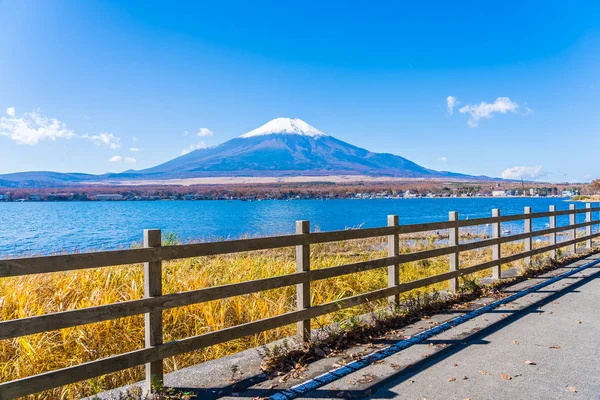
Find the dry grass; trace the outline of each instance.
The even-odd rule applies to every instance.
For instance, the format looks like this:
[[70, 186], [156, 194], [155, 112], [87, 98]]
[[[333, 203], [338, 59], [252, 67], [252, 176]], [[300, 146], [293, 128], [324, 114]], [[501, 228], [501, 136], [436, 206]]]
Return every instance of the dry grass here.
[[[141, 298], [143, 294], [142, 265], [133, 265], [0, 279], [0, 320], [8, 320]], [[137, 316], [0, 341], [0, 382], [7, 381], [143, 348], [143, 316]], [[181, 260], [164, 263], [163, 289], [166, 294], [287, 274], [295, 270], [294, 248]], [[168, 310], [163, 313], [165, 341], [196, 335], [295, 310], [295, 290], [293, 286], [249, 295]], [[342, 264], [386, 256], [385, 238], [316, 245], [311, 247], [311, 268], [325, 268]], [[315, 282], [312, 287], [312, 304], [320, 304], [385, 287], [387, 283], [386, 269], [379, 269]], [[242, 339], [214, 346], [168, 359], [165, 363], [167, 371], [173, 370], [264, 344], [293, 334], [295, 326], [287, 326]], [[143, 379], [143, 369], [138, 367], [49, 391], [30, 397], [42, 399], [71, 399], [88, 395]], [[402, 265], [401, 280], [405, 282], [449, 271], [447, 256]], [[443, 234], [424, 237], [402, 238], [402, 252], [418, 251], [443, 246]], [[318, 318], [316, 325], [325, 325], [366, 312], [367, 307], [356, 307]], [[491, 259], [491, 250], [484, 249], [461, 254], [461, 267], [474, 265]], [[521, 242], [502, 245], [503, 256], [523, 251]], [[421, 293], [447, 289], [447, 282], [421, 289]], [[487, 275], [490, 271], [481, 271], [477, 276]], [[481, 236], [471, 232], [469, 238]]]

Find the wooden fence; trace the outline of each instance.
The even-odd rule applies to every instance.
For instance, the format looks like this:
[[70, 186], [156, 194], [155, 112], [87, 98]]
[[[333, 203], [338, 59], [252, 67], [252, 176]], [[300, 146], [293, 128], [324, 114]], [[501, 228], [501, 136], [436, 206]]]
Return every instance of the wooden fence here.
[[[494, 208], [491, 217], [466, 220], [459, 220], [457, 212], [451, 212], [448, 221], [421, 224], [399, 225], [397, 216], [389, 216], [387, 227], [327, 232], [310, 232], [308, 221], [298, 221], [293, 235], [205, 243], [161, 246], [161, 230], [144, 230], [144, 248], [100, 252], [0, 260], [0, 278], [119, 265], [144, 264], [145, 297], [141, 299], [0, 322], [0, 339], [7, 339], [141, 314], [145, 314], [145, 348], [0, 384], [0, 399], [12, 399], [145, 364], [147, 383], [161, 381], [163, 376], [163, 359], [184, 353], [295, 323], [298, 323], [298, 333], [306, 342], [310, 338], [310, 319], [386, 297], [397, 303], [400, 293], [449, 280], [451, 290], [457, 291], [458, 277], [491, 268], [495, 278], [501, 278], [501, 265], [522, 259], [529, 263], [532, 256], [548, 252], [555, 258], [557, 249], [567, 246], [574, 253], [579, 242], [585, 242], [585, 248], [592, 249], [592, 238], [600, 236], [600, 232], [593, 232], [592, 227], [600, 222], [592, 219], [592, 213], [600, 211], [600, 207], [594, 208], [588, 203], [585, 208], [577, 209], [572, 203], [569, 210], [556, 211], [553, 205], [548, 212], [531, 213], [531, 207], [526, 207], [523, 214], [503, 216]], [[162, 261], [296, 246], [297, 272], [292, 274], [221, 286], [163, 295], [161, 285]], [[166, 343], [162, 341], [162, 310], [290, 286], [297, 286], [297, 310], [276, 316]], [[387, 236], [388, 257], [315, 270], [310, 270], [310, 244], [333, 242]], [[310, 284], [315, 281], [383, 267], [388, 268], [388, 287], [316, 306], [310, 305]], [[448, 272], [409, 282], [399, 282], [400, 264], [448, 255], [450, 259]], [[398, 235], [432, 231], [449, 230], [448, 246], [430, 250], [400, 254]], [[463, 268], [459, 267], [459, 252], [492, 247], [492, 260], [476, 265]], [[492, 238], [466, 243], [459, 241], [459, 228], [489, 224], [492, 228]], [[514, 241], [525, 241], [525, 252], [502, 257], [501, 244]], [[502, 237], [501, 223], [524, 221], [524, 233]], [[548, 229], [532, 231], [532, 219], [549, 218]], [[550, 244], [533, 249], [533, 237], [549, 236]], [[567, 215], [569, 219], [569, 225], [557, 227], [555, 218]], [[568, 239], [557, 243], [557, 233], [568, 232]], [[576, 223], [576, 214], [585, 213], [585, 222]], [[585, 234], [577, 238], [577, 230], [585, 227]]]

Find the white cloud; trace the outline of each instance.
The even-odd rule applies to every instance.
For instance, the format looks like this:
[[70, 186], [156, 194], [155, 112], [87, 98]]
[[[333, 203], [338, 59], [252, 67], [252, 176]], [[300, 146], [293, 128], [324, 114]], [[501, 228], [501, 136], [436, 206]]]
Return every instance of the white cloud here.
[[537, 166], [517, 166], [510, 168], [505, 169], [501, 174], [502, 179], [535, 179], [540, 177], [544, 175], [543, 166], [539, 165]]
[[454, 107], [461, 103], [453, 96], [448, 96], [446, 100], [447, 106], [448, 111], [449, 115], [453, 115], [454, 109]]
[[65, 138], [69, 139], [75, 135], [73, 131], [67, 129], [66, 124], [55, 119], [42, 116], [38, 110], [27, 113], [24, 113], [22, 117], [17, 117], [14, 106], [6, 109], [6, 116], [0, 116], [0, 136], [7, 136], [17, 143], [22, 144], [35, 145], [41, 140], [48, 139], [54, 141], [58, 138]]
[[[213, 132], [209, 129], [204, 127], [201, 127], [196, 134], [196, 136], [203, 137], [208, 137], [213, 136]], [[183, 132], [183, 136], [187, 136], [189, 135], [189, 131], [185, 130]]]
[[133, 138], [132, 136], [132, 143], [136, 143], [140, 141], [139, 140], [138, 138], [134, 136]]
[[213, 136], [213, 132], [210, 129], [201, 127], [203, 128], [199, 128], [199, 130], [197, 134], [197, 136], [202, 137], [206, 137]]
[[132, 164], [137, 162], [136, 158], [128, 157], [116, 156], [112, 156], [108, 161], [112, 163], [118, 163], [123, 162], [128, 164]]
[[[495, 113], [505, 114], [508, 112], [517, 113], [519, 106], [518, 104], [507, 97], [499, 97], [492, 103], [488, 103], [484, 101], [477, 105], [466, 105], [460, 108], [459, 112], [463, 114], [469, 114], [470, 116], [467, 124], [471, 127], [477, 127], [480, 119], [491, 119]], [[530, 113], [531, 109], [527, 109], [525, 112]]]
[[530, 107], [525, 107], [525, 111], [520, 113], [520, 115], [521, 115], [525, 116], [530, 115], [534, 113], [533, 109], [529, 108]]
[[133, 147], [129, 149], [132, 152], [140, 152], [141, 150], [142, 149], [135, 147]]
[[90, 137], [87, 133], [81, 137], [92, 141], [96, 145], [105, 145], [110, 148], [114, 150], [120, 148], [120, 142], [121, 138], [117, 137], [111, 133], [100, 133], [99, 135], [91, 136]]
[[195, 150], [208, 148], [207, 147], [207, 145], [202, 141], [197, 144], [194, 144], [185, 149], [182, 150], [181, 155], [184, 155], [189, 153]]
[[448, 161], [447, 157], [443, 156], [439, 158], [439, 161], [446, 162]]

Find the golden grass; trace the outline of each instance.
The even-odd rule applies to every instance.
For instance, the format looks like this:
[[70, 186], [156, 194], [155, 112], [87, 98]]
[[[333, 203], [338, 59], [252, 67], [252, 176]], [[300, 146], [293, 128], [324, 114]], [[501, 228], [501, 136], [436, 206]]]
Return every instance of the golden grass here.
[[[143, 294], [142, 265], [133, 265], [0, 279], [0, 320], [7, 320], [142, 298]], [[144, 347], [143, 316], [136, 316], [0, 341], [0, 383], [137, 349]], [[294, 248], [188, 259], [164, 263], [163, 289], [166, 294], [287, 274], [295, 270]], [[295, 286], [168, 310], [163, 313], [165, 341], [196, 335], [295, 310]], [[311, 267], [317, 269], [386, 256], [385, 238], [368, 239], [311, 246]], [[312, 284], [312, 304], [320, 304], [385, 287], [387, 283], [386, 269], [379, 269], [320, 281]], [[167, 359], [165, 363], [167, 371], [173, 370], [264, 344], [294, 334], [295, 326], [289, 326]], [[66, 399], [77, 398], [144, 379], [142, 367], [138, 367], [49, 391], [30, 397], [38, 399]], [[442, 257], [402, 265], [401, 281], [406, 282], [448, 271], [448, 257]], [[413, 252], [442, 246], [435, 235], [424, 239], [404, 238], [400, 245], [403, 252]], [[346, 310], [318, 318], [315, 325], [325, 325], [369, 311], [369, 305]], [[491, 250], [484, 250], [461, 253], [461, 267], [474, 265], [491, 259]], [[502, 245], [503, 256], [523, 251], [523, 245], [519, 243]], [[422, 293], [448, 288], [445, 282], [421, 289]], [[487, 275], [490, 271], [481, 271], [478, 276]]]

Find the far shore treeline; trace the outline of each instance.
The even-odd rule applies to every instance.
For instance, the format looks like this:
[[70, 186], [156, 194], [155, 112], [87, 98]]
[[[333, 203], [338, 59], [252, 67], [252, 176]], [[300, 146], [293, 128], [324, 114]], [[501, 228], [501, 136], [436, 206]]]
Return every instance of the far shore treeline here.
[[580, 195], [587, 196], [600, 193], [600, 181], [595, 181], [589, 184], [520, 182], [498, 181], [487, 182], [475, 181], [446, 182], [426, 180], [412, 180], [410, 181], [375, 182], [335, 183], [324, 182], [294, 183], [195, 185], [190, 186], [178, 185], [112, 186], [106, 185], [87, 185], [63, 187], [31, 188], [0, 188], [0, 201], [71, 201], [116, 200], [252, 200], [327, 199], [409, 197], [461, 197], [484, 196], [566, 196]]

